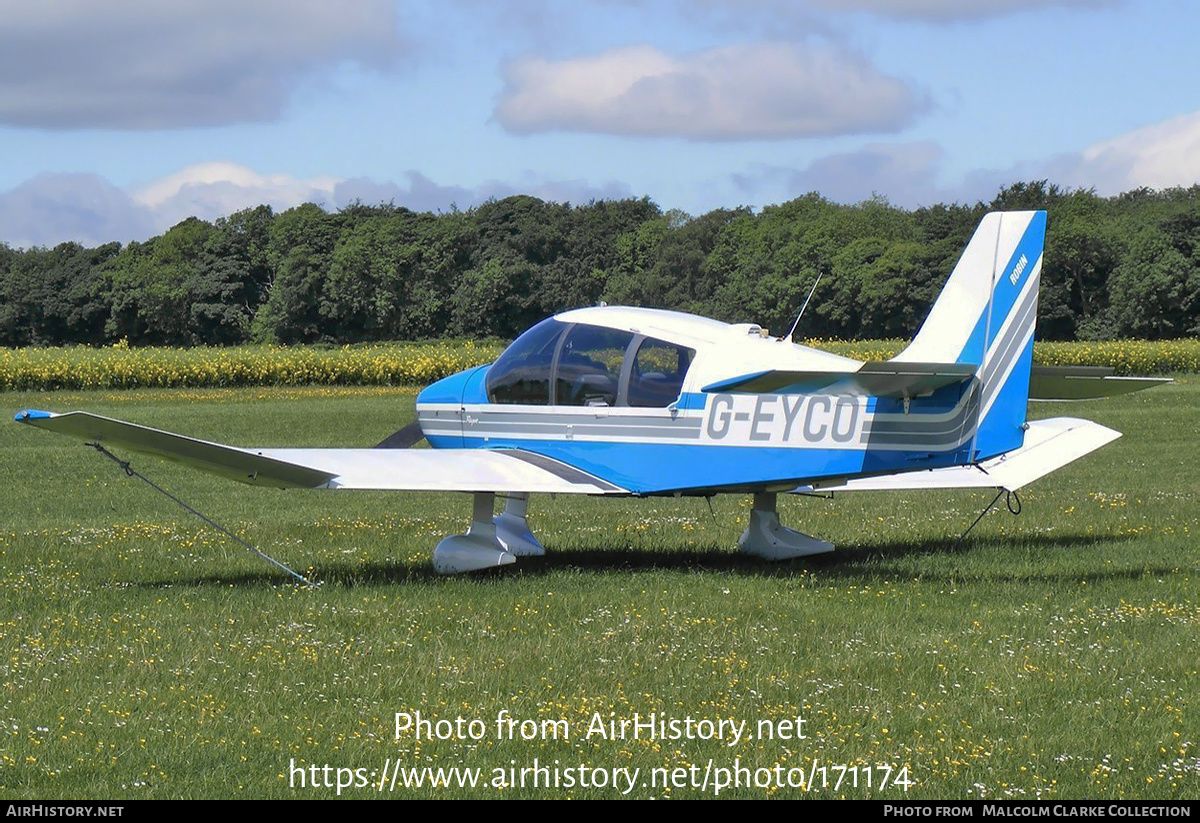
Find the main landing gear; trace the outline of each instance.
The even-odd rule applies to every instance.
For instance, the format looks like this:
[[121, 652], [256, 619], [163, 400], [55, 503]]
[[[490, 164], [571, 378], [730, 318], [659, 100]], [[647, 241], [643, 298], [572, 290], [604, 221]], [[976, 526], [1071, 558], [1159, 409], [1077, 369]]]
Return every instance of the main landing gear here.
[[503, 512], [493, 517], [495, 493], [477, 491], [473, 496], [472, 520], [466, 534], [445, 537], [433, 551], [434, 570], [441, 574], [452, 574], [480, 570], [514, 563], [518, 556], [544, 556], [545, 549], [531, 532], [526, 521], [528, 494], [507, 495]]
[[748, 526], [738, 541], [739, 551], [745, 554], [773, 561], [785, 560], [830, 552], [835, 548], [833, 544], [780, 525], [777, 510], [777, 494], [772, 492], [754, 493], [753, 505]]
[[[503, 511], [498, 515], [494, 514], [496, 494], [477, 491], [473, 496], [473, 510], [471, 523], [466, 533], [447, 537], [440, 542], [433, 553], [433, 567], [439, 574], [455, 574], [514, 564], [518, 556], [542, 556], [546, 550], [532, 533], [527, 522], [528, 494], [506, 494]], [[777, 509], [777, 494], [768, 492], [754, 493], [749, 525], [738, 540], [739, 552], [770, 561], [780, 561], [829, 552], [835, 545], [780, 525]]]

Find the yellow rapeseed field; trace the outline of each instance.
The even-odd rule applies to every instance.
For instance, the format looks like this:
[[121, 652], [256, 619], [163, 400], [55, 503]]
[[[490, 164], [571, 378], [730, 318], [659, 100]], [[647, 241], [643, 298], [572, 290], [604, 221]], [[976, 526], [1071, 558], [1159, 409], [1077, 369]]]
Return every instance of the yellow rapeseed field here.
[[[330, 385], [423, 385], [475, 365], [493, 361], [502, 349], [502, 343], [465, 341], [442, 341], [422, 343], [387, 343], [326, 348], [310, 346], [246, 346], [226, 348], [134, 348], [120, 344], [104, 348], [75, 347], [0, 349], [0, 390], [35, 390]], [[1088, 365], [1111, 366], [1121, 375], [1200, 372], [1200, 339], [1164, 341], [1044, 342], [1035, 344], [1035, 362], [1041, 365]], [[897, 354], [906, 344], [901, 340], [851, 341], [807, 340], [805, 344], [862, 360], [884, 360]]]
[[0, 390], [109, 389], [135, 388], [327, 385], [422, 385], [469, 367], [494, 360], [500, 351], [500, 345], [465, 341], [346, 346], [341, 348], [252, 346], [225, 348], [131, 348], [121, 345], [104, 348], [73, 347], [57, 348], [29, 348], [0, 351]]

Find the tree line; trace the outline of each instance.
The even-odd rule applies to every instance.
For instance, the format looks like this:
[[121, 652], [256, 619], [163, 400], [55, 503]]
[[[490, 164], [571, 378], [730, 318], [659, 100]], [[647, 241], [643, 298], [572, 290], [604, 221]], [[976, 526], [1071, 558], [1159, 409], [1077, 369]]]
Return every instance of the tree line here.
[[334, 213], [309, 203], [278, 213], [264, 205], [209, 222], [193, 217], [146, 241], [86, 248], [76, 243], [18, 251], [0, 243], [0, 346], [109, 344], [126, 339], [132, 345], [229, 345], [247, 342], [338, 343], [447, 337], [511, 338], [551, 312], [600, 302], [665, 307], [737, 322], [757, 321], [777, 334], [786, 332], [813, 285], [817, 284], [798, 335], [850, 339], [911, 336], [982, 217], [988, 210], [1044, 208], [1049, 214], [1038, 322], [1040, 339], [1174, 338], [1200, 333], [1200, 187], [1131, 191], [1110, 198], [1038, 181], [1007, 186], [989, 203], [899, 209], [880, 197], [854, 205], [835, 204], [814, 193], [761, 209], [718, 209], [693, 217], [675, 210], [665, 211], [647, 197], [570, 206], [518, 195], [447, 213], [419, 213], [391, 204], [355, 204]]

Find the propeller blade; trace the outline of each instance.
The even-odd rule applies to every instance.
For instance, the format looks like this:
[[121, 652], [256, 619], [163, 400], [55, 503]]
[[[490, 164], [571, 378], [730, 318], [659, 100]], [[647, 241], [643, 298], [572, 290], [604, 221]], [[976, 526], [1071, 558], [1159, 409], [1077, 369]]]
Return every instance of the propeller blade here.
[[401, 449], [410, 448], [423, 439], [424, 435], [419, 422], [414, 421], [386, 438], [374, 447], [378, 449]]

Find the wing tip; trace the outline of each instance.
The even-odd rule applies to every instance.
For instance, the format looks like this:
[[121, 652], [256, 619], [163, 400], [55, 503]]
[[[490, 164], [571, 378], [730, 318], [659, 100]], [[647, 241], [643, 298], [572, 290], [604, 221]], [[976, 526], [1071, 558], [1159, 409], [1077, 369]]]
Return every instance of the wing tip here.
[[54, 413], [46, 411], [34, 409], [26, 409], [17, 412], [14, 416], [14, 422], [27, 422], [33, 420], [54, 418]]

